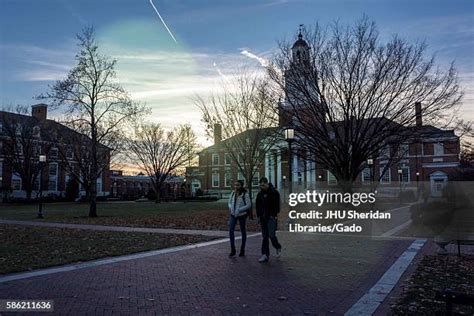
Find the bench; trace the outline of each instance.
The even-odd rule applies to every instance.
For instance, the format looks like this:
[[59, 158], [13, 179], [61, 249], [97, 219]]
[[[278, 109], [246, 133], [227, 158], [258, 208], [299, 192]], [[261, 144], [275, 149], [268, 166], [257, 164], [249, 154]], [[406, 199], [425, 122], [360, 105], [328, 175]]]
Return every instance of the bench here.
[[472, 239], [456, 239], [455, 241], [457, 245], [458, 252], [458, 256], [461, 256], [461, 245], [474, 245], [474, 238]]
[[474, 295], [461, 293], [453, 291], [449, 289], [446, 289], [442, 291], [437, 291], [435, 295], [435, 299], [439, 301], [444, 301], [446, 304], [446, 315], [452, 315], [453, 306], [454, 304], [465, 305], [469, 305], [474, 307]]

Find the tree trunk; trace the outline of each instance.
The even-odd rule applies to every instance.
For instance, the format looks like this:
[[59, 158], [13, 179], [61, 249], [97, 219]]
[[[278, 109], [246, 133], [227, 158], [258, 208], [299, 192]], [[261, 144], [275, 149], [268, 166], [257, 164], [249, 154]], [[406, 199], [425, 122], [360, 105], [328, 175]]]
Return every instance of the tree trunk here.
[[161, 201], [161, 193], [159, 189], [156, 193], [156, 196], [155, 203], [160, 203]]
[[27, 189], [25, 190], [26, 192], [26, 201], [29, 202], [31, 201], [32, 191], [32, 189]]
[[89, 198], [90, 203], [89, 210], [89, 217], [98, 217], [97, 212], [97, 186], [96, 182], [93, 181], [91, 184], [91, 188]]

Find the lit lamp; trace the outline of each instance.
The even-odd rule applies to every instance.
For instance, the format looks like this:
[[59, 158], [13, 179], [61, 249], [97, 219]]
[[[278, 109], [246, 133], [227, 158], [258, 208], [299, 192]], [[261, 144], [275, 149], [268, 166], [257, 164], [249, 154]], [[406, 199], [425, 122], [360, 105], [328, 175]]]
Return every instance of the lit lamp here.
[[43, 169], [44, 165], [46, 162], [46, 155], [39, 155], [40, 176], [39, 187], [39, 208], [37, 218], [41, 218], [39, 219], [45, 218], [43, 217], [42, 208], [43, 208], [42, 201], [42, 182]]
[[295, 133], [293, 128], [290, 127], [284, 130], [284, 137], [287, 142], [288, 142], [289, 156], [288, 166], [289, 172], [289, 193], [293, 192], [292, 191], [292, 143], [295, 137]]

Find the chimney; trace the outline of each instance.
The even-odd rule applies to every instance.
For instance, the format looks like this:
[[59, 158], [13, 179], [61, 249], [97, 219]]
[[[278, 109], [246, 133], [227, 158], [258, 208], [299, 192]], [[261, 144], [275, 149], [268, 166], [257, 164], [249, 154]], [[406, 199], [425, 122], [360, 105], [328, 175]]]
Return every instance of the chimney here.
[[221, 142], [222, 138], [222, 126], [219, 124], [214, 124], [214, 144], [217, 144]]
[[46, 120], [47, 116], [47, 105], [45, 104], [37, 104], [32, 106], [32, 116], [41, 121]]
[[416, 102], [415, 105], [415, 111], [416, 127], [421, 127], [422, 125], [422, 111], [421, 102]]

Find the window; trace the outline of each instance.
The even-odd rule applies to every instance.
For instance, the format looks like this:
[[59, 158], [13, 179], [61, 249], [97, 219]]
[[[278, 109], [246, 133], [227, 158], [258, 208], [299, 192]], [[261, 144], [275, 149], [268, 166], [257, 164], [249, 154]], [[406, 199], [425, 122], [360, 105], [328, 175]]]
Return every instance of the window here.
[[380, 179], [380, 183], [390, 183], [391, 181], [390, 167], [382, 166], [380, 168], [380, 172], [381, 176]]
[[50, 163], [48, 167], [48, 176], [49, 174], [48, 181], [48, 191], [57, 191], [57, 186], [58, 164], [56, 163]]
[[435, 143], [434, 146], [434, 155], [437, 156], [444, 155], [444, 144], [442, 143]]
[[390, 147], [391, 146], [387, 145], [385, 146], [381, 149], [381, 150], [380, 154], [381, 158], [389, 158], [390, 156]]
[[337, 182], [337, 180], [333, 174], [328, 170], [327, 173], [327, 178], [328, 184], [336, 184]]
[[404, 183], [409, 183], [410, 181], [410, 168], [407, 166], [401, 166], [400, 168], [402, 171], [401, 178], [401, 182]]
[[38, 126], [34, 126], [33, 129], [33, 137], [39, 138], [40, 136], [40, 127]]
[[212, 165], [219, 165], [219, 154], [212, 154]]
[[225, 171], [225, 187], [231, 187], [232, 185], [232, 173], [230, 168], [227, 168]]
[[33, 151], [33, 156], [38, 158], [39, 160], [39, 156], [41, 153], [41, 146], [37, 144], [35, 146], [34, 144]]
[[218, 169], [214, 169], [213, 171], [212, 169], [212, 187], [219, 187], [220, 183], [219, 175], [219, 171]]
[[297, 179], [298, 185], [302, 185], [303, 181], [303, 176], [301, 171], [298, 171], [297, 174]]
[[33, 185], [33, 190], [38, 190], [40, 189], [41, 173], [39, 173], [36, 177], [34, 182]]
[[407, 144], [400, 144], [399, 149], [399, 157], [407, 157], [409, 152], [409, 145]]
[[257, 186], [255, 187], [259, 186], [260, 175], [259, 172], [255, 172], [255, 173], [252, 179], [252, 186]]
[[371, 180], [371, 168], [367, 168], [363, 169], [361, 176], [361, 181], [364, 182], [370, 182]]
[[231, 163], [232, 159], [230, 154], [226, 153], [224, 156], [225, 160], [225, 165], [231, 165]]
[[239, 171], [237, 177], [238, 180], [240, 180], [244, 181], [245, 184], [245, 178], [243, 174]]
[[58, 157], [58, 149], [56, 148], [51, 148], [51, 149], [49, 153], [50, 158], [53, 159], [57, 159]]
[[22, 182], [20, 177], [18, 173], [13, 173], [12, 175], [11, 186], [12, 190], [21, 190], [22, 186]]
[[66, 158], [70, 160], [74, 159], [73, 158], [73, 150], [70, 148], [68, 148], [66, 152]]

